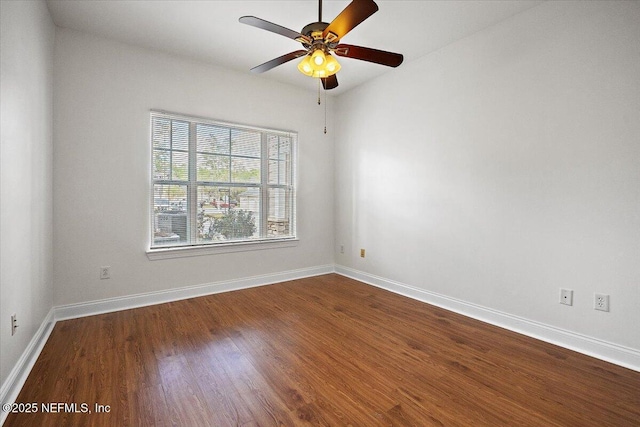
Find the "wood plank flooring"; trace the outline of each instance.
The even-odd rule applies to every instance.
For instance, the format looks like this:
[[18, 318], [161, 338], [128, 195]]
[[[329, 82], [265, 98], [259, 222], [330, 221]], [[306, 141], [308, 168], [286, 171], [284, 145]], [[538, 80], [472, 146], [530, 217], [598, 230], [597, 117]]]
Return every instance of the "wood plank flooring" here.
[[[55, 327], [16, 402], [75, 403], [78, 407], [55, 413], [9, 414], [5, 426], [286, 426], [311, 425], [338, 426], [640, 426], [640, 377], [639, 373], [489, 325], [333, 274], [153, 306], [60, 322]], [[95, 412], [95, 404], [109, 405], [109, 412]], [[82, 413], [84, 403], [92, 413]]]

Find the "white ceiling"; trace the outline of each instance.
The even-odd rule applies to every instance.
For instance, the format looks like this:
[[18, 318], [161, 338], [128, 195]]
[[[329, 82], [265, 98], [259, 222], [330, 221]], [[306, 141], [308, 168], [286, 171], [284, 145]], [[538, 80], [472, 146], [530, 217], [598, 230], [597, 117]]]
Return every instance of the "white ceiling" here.
[[[297, 31], [318, 19], [318, 2], [314, 0], [271, 1], [267, 0], [239, 1], [145, 0], [46, 0], [56, 26], [79, 30], [127, 43], [196, 59], [248, 74], [250, 68], [284, 54], [301, 48], [300, 44], [282, 36], [239, 23], [238, 18], [245, 15], [253, 15]], [[345, 43], [402, 53], [407, 63], [539, 4], [541, 0], [423, 1], [376, 0], [380, 10], [341, 39]], [[338, 58], [343, 67], [338, 75], [340, 86], [331, 92], [337, 95], [383, 73], [393, 72], [393, 68], [346, 58]], [[273, 79], [313, 90], [317, 87], [316, 82], [298, 72], [296, 65], [299, 61], [295, 60], [255, 77]], [[349, 0], [324, 0], [323, 5], [323, 20], [328, 23], [349, 4]]]

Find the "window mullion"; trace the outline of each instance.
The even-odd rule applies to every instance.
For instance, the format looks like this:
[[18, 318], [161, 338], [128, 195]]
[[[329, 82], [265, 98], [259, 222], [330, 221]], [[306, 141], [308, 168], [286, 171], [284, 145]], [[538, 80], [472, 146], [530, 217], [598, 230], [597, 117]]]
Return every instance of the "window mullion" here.
[[173, 121], [170, 121], [169, 124], [169, 176], [172, 181], [174, 179], [173, 172]]
[[268, 157], [268, 137], [266, 132], [261, 132], [261, 151], [260, 195], [260, 237], [264, 238], [268, 237], [268, 215], [269, 211], [268, 186], [269, 161]]
[[187, 226], [189, 238], [189, 243], [194, 244], [197, 240], [197, 217], [198, 213], [197, 196], [198, 189], [197, 182], [197, 152], [196, 129], [196, 123], [192, 122], [189, 125], [189, 135], [188, 176], [188, 224]]
[[[228, 172], [229, 170], [228, 177], [228, 182], [231, 183], [232, 181], [232, 165], [233, 143], [232, 137], [233, 135], [231, 127], [229, 130], [229, 155]], [[229, 198], [228, 202], [230, 203], [230, 196], [231, 196], [229, 191]]]

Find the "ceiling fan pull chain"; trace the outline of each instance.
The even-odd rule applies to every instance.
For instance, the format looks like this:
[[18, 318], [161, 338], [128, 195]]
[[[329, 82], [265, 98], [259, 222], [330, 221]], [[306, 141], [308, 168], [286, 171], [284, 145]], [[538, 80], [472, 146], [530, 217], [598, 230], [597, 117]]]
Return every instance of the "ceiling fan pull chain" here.
[[324, 134], [328, 133], [327, 132], [327, 92], [325, 88], [324, 92], [325, 98], [324, 107]]
[[318, 105], [321, 105], [321, 101], [320, 88], [321, 79], [319, 77], [318, 80], [318, 99], [317, 101]]

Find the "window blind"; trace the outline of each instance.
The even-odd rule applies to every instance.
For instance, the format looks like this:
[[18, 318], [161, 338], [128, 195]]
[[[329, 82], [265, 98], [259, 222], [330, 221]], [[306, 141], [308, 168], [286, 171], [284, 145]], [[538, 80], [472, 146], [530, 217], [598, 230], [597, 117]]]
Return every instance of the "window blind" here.
[[158, 248], [268, 241], [295, 238], [295, 169], [297, 133], [230, 124], [179, 115], [151, 112], [152, 171], [151, 232], [151, 249]]

